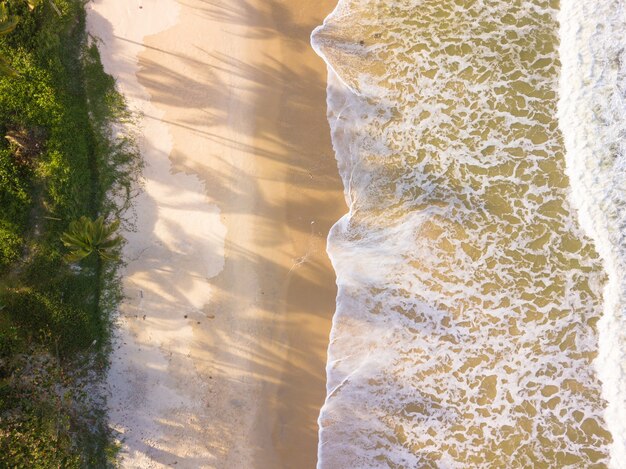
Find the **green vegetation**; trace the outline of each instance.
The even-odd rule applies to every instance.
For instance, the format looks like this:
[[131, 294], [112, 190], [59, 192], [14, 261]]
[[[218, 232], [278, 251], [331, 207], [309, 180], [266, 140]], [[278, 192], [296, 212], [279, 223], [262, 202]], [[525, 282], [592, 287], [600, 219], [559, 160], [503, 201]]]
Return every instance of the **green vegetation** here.
[[89, 256], [94, 253], [102, 260], [117, 260], [116, 249], [122, 244], [122, 238], [118, 236], [112, 236], [120, 225], [119, 220], [115, 220], [109, 224], [105, 224], [104, 219], [102, 216], [93, 221], [84, 216], [70, 224], [68, 232], [63, 233], [61, 240], [70, 251], [66, 257], [69, 262], [74, 262], [79, 261]]
[[103, 72], [96, 46], [87, 44], [82, 0], [27, 1], [9, 0], [3, 3], [5, 18], [19, 18], [11, 34], [1, 35], [2, 21], [0, 17], [0, 186], [0, 467], [49, 468], [108, 467], [108, 455], [113, 451], [102, 409], [104, 402], [99, 380], [107, 363], [111, 311], [120, 297], [115, 271], [121, 240], [113, 235], [121, 214], [129, 202], [132, 179], [140, 168], [132, 140], [112, 133], [112, 124], [129, 119], [122, 97], [115, 91], [114, 80]]
[[[16, 27], [18, 22], [18, 18], [10, 14], [6, 4], [0, 2], [0, 37], [5, 36], [12, 32]], [[0, 73], [6, 75], [14, 75], [15, 71], [10, 67], [4, 57], [0, 56]]]

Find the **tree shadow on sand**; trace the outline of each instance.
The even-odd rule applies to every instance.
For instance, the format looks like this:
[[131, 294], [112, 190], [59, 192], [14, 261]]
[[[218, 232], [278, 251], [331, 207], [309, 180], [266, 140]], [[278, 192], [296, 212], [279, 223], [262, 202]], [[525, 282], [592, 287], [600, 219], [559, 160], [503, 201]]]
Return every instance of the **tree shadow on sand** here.
[[[345, 210], [323, 104], [326, 98], [325, 68], [320, 58], [311, 66], [313, 53], [308, 44], [310, 32], [322, 19], [321, 10], [330, 11], [333, 2], [312, 5], [295, 14], [285, 1], [260, 2], [260, 7], [249, 1], [223, 2], [182, 0], [182, 9], [223, 25], [227, 33], [252, 39], [281, 41], [290, 61], [270, 57], [261, 51], [256, 59], [245, 61], [210, 48], [211, 44], [162, 44], [152, 37], [141, 56], [138, 80], [150, 93], [153, 105], [167, 112], [162, 121], [168, 124], [175, 139], [193, 139], [193, 155], [176, 148], [169, 157], [172, 174], [192, 174], [202, 182], [208, 199], [217, 203], [222, 217], [249, 215], [254, 217], [253, 240], [264, 250], [255, 252], [226, 238], [226, 261], [220, 273], [207, 271], [201, 264], [184, 261], [197, 255], [182, 245], [203, 245], [204, 256], [217, 266], [222, 255], [218, 240], [192, 231], [173, 216], [165, 220], [159, 214], [164, 210], [205, 211], [206, 207], [196, 201], [170, 207], [144, 193], [140, 216], [147, 221], [131, 243], [140, 247], [129, 259], [129, 271], [140, 283], [126, 283], [128, 299], [123, 318], [151, 334], [137, 336], [133, 344], [116, 343], [124, 352], [113, 357], [131, 357], [145, 347], [159, 347], [165, 362], [120, 364], [117, 369], [121, 374], [131, 369], [144, 376], [135, 386], [147, 386], [125, 394], [145, 397], [143, 402], [116, 401], [119, 415], [127, 415], [136, 428], [147, 428], [154, 419], [174, 438], [183, 436], [182, 428], [192, 428], [203, 439], [192, 443], [205, 447], [215, 460], [209, 461], [195, 454], [177, 454], [175, 441], [164, 442], [146, 437], [132, 439], [131, 451], [177, 467], [232, 467], [242, 449], [232, 443], [240, 440], [245, 416], [255, 411], [244, 397], [252, 390], [268, 397], [271, 412], [276, 414], [270, 433], [262, 425], [268, 415], [257, 415], [250, 433], [267, 433], [262, 440], [247, 438], [259, 460], [272, 461], [272, 467], [294, 467], [289, 452], [300, 453], [298, 460], [314, 461], [317, 450], [317, 417], [325, 395], [325, 353], [335, 296], [334, 275], [325, 253], [325, 239], [329, 229]], [[158, 346], [150, 338], [189, 328], [194, 330], [188, 353], [182, 353], [174, 346]], [[204, 390], [202, 402], [176, 404], [172, 389], [149, 388], [150, 383], [166, 383], [175, 376], [184, 402], [186, 386]], [[286, 181], [302, 190], [281, 202], [263, 190], [263, 184]], [[213, 295], [202, 309], [190, 304], [189, 297], [198, 279], [210, 283]], [[231, 151], [274, 169], [261, 175], [239, 172], [241, 161], [232, 161]], [[173, 199], [185, 187], [171, 187], [169, 176], [153, 171], [148, 182], [163, 188], [164, 197]], [[154, 399], [174, 399], [164, 416], [150, 415], [134, 412]], [[184, 241], [173, 254], [162, 234]], [[254, 289], [236, 285], [243, 278], [257, 279]], [[179, 273], [170, 267], [181, 262], [188, 268]], [[217, 401], [228, 404], [219, 410], [211, 408]], [[289, 264], [276, 260], [287, 256], [294, 261]], [[145, 153], [159, 152], [145, 143]], [[135, 42], [129, 38], [115, 37], [118, 41]], [[225, 124], [232, 124], [229, 133], [224, 131]], [[245, 314], [253, 308], [261, 314]], [[225, 414], [209, 420], [218, 411]], [[218, 143], [220, 154], [213, 153]], [[145, 120], [158, 118], [147, 114]]]

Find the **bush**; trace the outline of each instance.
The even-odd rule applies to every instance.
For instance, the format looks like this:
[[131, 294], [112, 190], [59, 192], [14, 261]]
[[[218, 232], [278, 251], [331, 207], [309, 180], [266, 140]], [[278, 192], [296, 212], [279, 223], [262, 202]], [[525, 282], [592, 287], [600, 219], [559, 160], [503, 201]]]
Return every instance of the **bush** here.
[[11, 290], [4, 294], [2, 301], [4, 308], [0, 314], [6, 314], [11, 322], [24, 331], [28, 331], [28, 341], [47, 347], [51, 353], [57, 353], [62, 357], [68, 357], [72, 354], [87, 348], [99, 334], [95, 331], [94, 323], [85, 309], [80, 309], [64, 302], [58, 293], [50, 293], [35, 291], [31, 289], [24, 288], [19, 290]]
[[[64, 381], [83, 372], [92, 377], [105, 365], [110, 323], [108, 315], [121, 295], [114, 262], [99, 264], [95, 256], [82, 260], [80, 269], [72, 269], [62, 258], [68, 252], [59, 239], [72, 220], [85, 216], [92, 219], [111, 213], [118, 214], [130, 196], [130, 182], [136, 175], [140, 163], [130, 139], [111, 140], [110, 123], [128, 119], [123, 99], [115, 90], [115, 81], [103, 72], [96, 46], [87, 46], [82, 0], [53, 0], [63, 15], [59, 16], [45, 0], [30, 14], [26, 0], [6, 0], [11, 12], [21, 18], [16, 30], [0, 39], [0, 52], [17, 72], [15, 77], [0, 77], [0, 273], [5, 274], [0, 283], [0, 467], [79, 467], [106, 467], [113, 446], [107, 443], [107, 432], [101, 403], [79, 400], [84, 384]], [[18, 363], [23, 359], [29, 364], [41, 356], [51, 357], [54, 362], [44, 380], [34, 385]], [[71, 391], [73, 404], [58, 395], [60, 389]], [[15, 140], [10, 143], [4, 138], [7, 134]]]
[[18, 260], [20, 256], [23, 243], [23, 239], [17, 234], [19, 232], [19, 228], [10, 223], [0, 220], [0, 272], [12, 263]]
[[73, 468], [86, 467], [73, 447], [72, 434], [81, 430], [82, 422], [73, 416], [76, 405], [76, 399], [81, 397], [72, 388], [68, 379], [64, 378], [63, 371], [58, 362], [52, 356], [35, 348], [30, 348], [28, 359], [23, 355], [15, 357], [10, 364], [10, 371], [0, 378], [0, 407], [9, 407], [13, 410], [0, 416], [0, 467], [25, 468]]
[[2, 212], [13, 217], [19, 218], [23, 212], [24, 208], [28, 206], [30, 199], [29, 193], [30, 187], [30, 176], [29, 171], [25, 168], [20, 168], [10, 150], [4, 148], [0, 148], [0, 200], [2, 203]]

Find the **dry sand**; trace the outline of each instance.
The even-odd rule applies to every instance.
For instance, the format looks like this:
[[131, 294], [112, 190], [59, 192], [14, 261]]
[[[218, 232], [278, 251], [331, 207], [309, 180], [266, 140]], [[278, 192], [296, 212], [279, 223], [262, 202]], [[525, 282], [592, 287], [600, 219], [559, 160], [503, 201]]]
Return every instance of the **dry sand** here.
[[88, 30], [99, 39], [104, 68], [116, 77], [132, 108], [142, 113], [140, 147], [146, 163], [143, 191], [134, 204], [137, 230], [127, 233], [125, 287], [128, 298], [120, 313], [118, 334], [109, 375], [111, 421], [123, 441], [123, 467], [234, 468], [312, 468], [316, 460], [318, 411], [324, 400], [326, 349], [335, 296], [334, 275], [325, 252], [325, 239], [331, 224], [346, 211], [325, 117], [325, 66], [309, 47], [309, 33], [333, 8], [335, 0], [94, 0], [88, 6]]

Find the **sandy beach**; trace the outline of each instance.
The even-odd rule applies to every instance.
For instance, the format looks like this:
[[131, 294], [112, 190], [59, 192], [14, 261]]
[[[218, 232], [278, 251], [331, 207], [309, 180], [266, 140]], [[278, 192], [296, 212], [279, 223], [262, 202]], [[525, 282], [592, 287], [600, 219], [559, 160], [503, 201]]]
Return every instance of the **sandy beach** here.
[[324, 249], [329, 228], [346, 210], [325, 114], [326, 67], [309, 46], [309, 33], [334, 8], [334, 0], [95, 0], [87, 5], [89, 33], [98, 39], [105, 69], [115, 77], [131, 108], [139, 113], [139, 146], [145, 161], [143, 188], [134, 205], [135, 229], [126, 232], [124, 287], [128, 298], [121, 310], [109, 377], [111, 422], [122, 442], [122, 467], [235, 468], [314, 468], [317, 448], [317, 416], [324, 399], [326, 350], [335, 297], [334, 274]]

